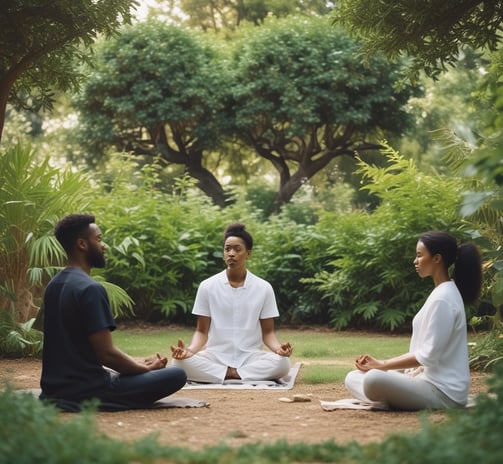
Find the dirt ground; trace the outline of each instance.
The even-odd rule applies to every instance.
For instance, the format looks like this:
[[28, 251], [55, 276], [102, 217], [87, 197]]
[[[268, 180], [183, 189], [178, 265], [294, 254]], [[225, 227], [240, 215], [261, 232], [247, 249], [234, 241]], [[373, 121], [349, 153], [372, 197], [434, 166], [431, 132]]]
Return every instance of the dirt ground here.
[[[223, 443], [232, 446], [240, 446], [247, 443], [270, 443], [283, 439], [289, 442], [317, 443], [332, 439], [341, 444], [355, 441], [362, 444], [381, 441], [389, 434], [415, 431], [420, 428], [421, 416], [415, 412], [391, 412], [352, 410], [338, 410], [330, 412], [323, 411], [318, 400], [332, 401], [349, 397], [342, 384], [319, 385], [302, 384], [302, 367], [292, 390], [278, 392], [241, 390], [181, 390], [173, 396], [192, 398], [208, 402], [210, 407], [196, 408], [185, 408], [98, 413], [95, 417], [100, 431], [113, 438], [123, 440], [136, 440], [147, 435], [157, 434], [159, 444], [189, 448], [195, 450]], [[0, 384], [3, 388], [6, 380], [19, 389], [38, 388], [42, 361], [30, 359], [10, 360], [0, 359]], [[486, 390], [485, 375], [472, 373], [472, 394]], [[278, 401], [280, 397], [291, 397], [296, 394], [310, 395], [312, 401], [301, 403], [286, 403]], [[430, 413], [430, 421], [437, 423], [445, 420], [446, 414], [442, 412]], [[72, 416], [68, 412], [61, 416]]]

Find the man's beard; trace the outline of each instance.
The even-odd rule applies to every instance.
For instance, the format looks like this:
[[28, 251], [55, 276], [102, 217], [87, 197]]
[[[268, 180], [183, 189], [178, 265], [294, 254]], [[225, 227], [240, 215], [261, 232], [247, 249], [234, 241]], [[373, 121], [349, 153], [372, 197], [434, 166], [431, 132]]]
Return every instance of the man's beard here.
[[90, 266], [96, 268], [104, 268], [106, 264], [106, 262], [104, 254], [95, 249], [91, 249], [88, 254], [87, 259]]

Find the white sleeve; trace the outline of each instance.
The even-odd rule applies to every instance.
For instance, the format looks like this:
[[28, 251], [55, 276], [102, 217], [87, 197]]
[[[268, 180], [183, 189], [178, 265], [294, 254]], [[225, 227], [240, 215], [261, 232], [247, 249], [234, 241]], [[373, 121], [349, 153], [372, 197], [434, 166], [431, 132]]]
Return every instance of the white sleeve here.
[[433, 301], [429, 307], [424, 321], [421, 327], [417, 338], [416, 349], [414, 353], [419, 363], [425, 366], [433, 366], [437, 365], [445, 350], [450, 341], [455, 322], [455, 315], [450, 306], [445, 300], [439, 299]]

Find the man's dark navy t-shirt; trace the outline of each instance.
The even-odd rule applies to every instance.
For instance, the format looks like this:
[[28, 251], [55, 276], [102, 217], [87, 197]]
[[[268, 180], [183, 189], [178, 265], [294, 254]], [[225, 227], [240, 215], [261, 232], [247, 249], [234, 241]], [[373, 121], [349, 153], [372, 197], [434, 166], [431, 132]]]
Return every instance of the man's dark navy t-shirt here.
[[42, 372], [41, 380], [42, 396], [69, 400], [80, 401], [93, 397], [93, 393], [107, 387], [110, 383], [110, 373], [103, 368], [88, 340], [89, 336], [104, 329], [114, 330], [116, 326], [110, 307], [108, 297], [103, 286], [94, 280], [82, 270], [77, 268], [67, 268], [58, 273], [47, 286], [44, 297], [44, 338]]

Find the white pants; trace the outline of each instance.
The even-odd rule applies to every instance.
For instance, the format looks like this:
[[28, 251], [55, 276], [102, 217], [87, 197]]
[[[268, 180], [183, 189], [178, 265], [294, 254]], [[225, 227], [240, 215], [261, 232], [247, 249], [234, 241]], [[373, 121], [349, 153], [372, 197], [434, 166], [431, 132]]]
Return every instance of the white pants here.
[[[283, 357], [271, 352], [261, 351], [250, 355], [237, 371], [242, 380], [275, 380], [287, 375], [290, 369], [290, 361], [288, 357]], [[229, 366], [223, 364], [213, 355], [204, 351], [200, 351], [192, 357], [181, 360], [172, 359], [172, 364], [184, 369], [187, 375], [187, 379], [192, 381], [208, 383], [223, 383]]]
[[389, 405], [392, 409], [407, 410], [436, 409], [458, 408], [463, 406], [454, 401], [429, 382], [419, 377], [396, 371], [385, 371], [373, 369], [365, 373], [357, 370], [348, 373], [345, 379], [346, 387], [354, 397], [362, 401], [368, 401], [383, 402]]

